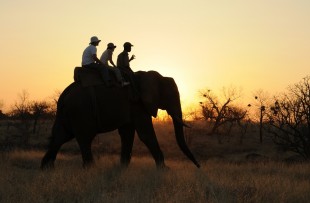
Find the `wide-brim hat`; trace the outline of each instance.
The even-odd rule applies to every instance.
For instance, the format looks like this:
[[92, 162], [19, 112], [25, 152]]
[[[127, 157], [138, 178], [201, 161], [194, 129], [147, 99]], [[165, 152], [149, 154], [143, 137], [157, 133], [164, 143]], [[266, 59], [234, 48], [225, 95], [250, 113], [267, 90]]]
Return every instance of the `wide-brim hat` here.
[[97, 36], [93, 36], [92, 38], [91, 36], [90, 43], [90, 44], [96, 42], [100, 42], [102, 40], [99, 40]]
[[107, 46], [109, 48], [116, 48], [116, 46], [112, 43], [108, 43]]

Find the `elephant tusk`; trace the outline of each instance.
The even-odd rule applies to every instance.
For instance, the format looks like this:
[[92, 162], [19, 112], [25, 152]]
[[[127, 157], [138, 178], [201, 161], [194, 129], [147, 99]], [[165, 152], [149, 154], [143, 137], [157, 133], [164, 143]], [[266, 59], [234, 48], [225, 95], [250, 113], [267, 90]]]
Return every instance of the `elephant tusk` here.
[[172, 116], [173, 119], [177, 122], [183, 125], [184, 127], [191, 128], [190, 126], [184, 123], [180, 117], [176, 116]]
[[183, 122], [182, 125], [185, 127], [190, 128], [192, 127], [188, 125]]

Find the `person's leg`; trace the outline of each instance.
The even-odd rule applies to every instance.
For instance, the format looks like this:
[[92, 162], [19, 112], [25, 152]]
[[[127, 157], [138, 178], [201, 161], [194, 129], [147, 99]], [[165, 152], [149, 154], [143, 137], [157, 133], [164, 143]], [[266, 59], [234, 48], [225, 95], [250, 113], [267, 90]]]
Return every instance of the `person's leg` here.
[[120, 70], [118, 68], [109, 66], [109, 69], [112, 70], [116, 78], [117, 82], [122, 83], [123, 81], [123, 80]]
[[93, 67], [98, 70], [101, 75], [101, 76], [103, 80], [107, 86], [110, 86], [110, 80], [108, 68], [103, 65], [98, 64], [94, 64]]

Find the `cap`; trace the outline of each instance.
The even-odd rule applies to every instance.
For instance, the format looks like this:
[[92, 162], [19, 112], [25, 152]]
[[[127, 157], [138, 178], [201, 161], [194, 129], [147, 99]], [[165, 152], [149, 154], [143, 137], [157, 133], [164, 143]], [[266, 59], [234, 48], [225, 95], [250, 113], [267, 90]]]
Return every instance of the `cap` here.
[[123, 46], [125, 47], [129, 47], [134, 46], [129, 42], [125, 42]]
[[107, 46], [109, 48], [116, 48], [116, 46], [112, 43], [108, 43]]

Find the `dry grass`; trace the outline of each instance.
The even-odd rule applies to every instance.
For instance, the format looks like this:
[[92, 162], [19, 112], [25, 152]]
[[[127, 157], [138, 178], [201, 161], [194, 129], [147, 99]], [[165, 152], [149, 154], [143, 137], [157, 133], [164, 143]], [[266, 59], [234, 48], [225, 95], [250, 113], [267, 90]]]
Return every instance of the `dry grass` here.
[[0, 202], [308, 202], [310, 195], [310, 164], [305, 163], [301, 164], [289, 165], [279, 162], [266, 162], [236, 163], [213, 159], [202, 163], [202, 169], [196, 169], [187, 161], [178, 161], [168, 160], [167, 164], [171, 167], [169, 171], [159, 171], [155, 169], [153, 160], [147, 157], [134, 157], [130, 166], [127, 170], [121, 170], [118, 166], [118, 156], [104, 156], [97, 159], [95, 167], [87, 170], [81, 168], [81, 156], [59, 154], [55, 169], [50, 171], [39, 171], [39, 163], [43, 153], [34, 151], [16, 151], [1, 155], [0, 175]]
[[[156, 123], [155, 128], [161, 148], [167, 159], [166, 163], [171, 169], [167, 171], [160, 171], [156, 170], [155, 164], [147, 149], [139, 139], [135, 139], [132, 162], [127, 170], [120, 170], [119, 165], [120, 139], [116, 132], [100, 135], [93, 143], [93, 149], [96, 160], [96, 166], [87, 170], [83, 169], [80, 153], [75, 141], [65, 144], [58, 156], [54, 170], [44, 172], [39, 169], [40, 161], [43, 155], [43, 151], [33, 150], [24, 151], [20, 150], [0, 153], [0, 202], [113, 202], [209, 202], [309, 202], [310, 194], [310, 163], [286, 164], [282, 160], [292, 154], [277, 151], [276, 147], [266, 138], [263, 144], [258, 143], [258, 136], [255, 130], [246, 136], [241, 146], [238, 141], [238, 134], [219, 145], [216, 138], [205, 136], [203, 129], [195, 124], [192, 129], [187, 129], [186, 133], [191, 149], [203, 166], [199, 170], [183, 156], [177, 146], [171, 125]], [[32, 143], [41, 143], [46, 144], [48, 133], [43, 136], [37, 135]], [[247, 155], [252, 153], [263, 155], [263, 159], [255, 160], [246, 159]], [[4, 127], [1, 132], [9, 132]]]

